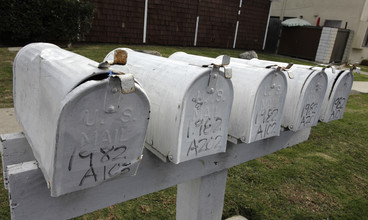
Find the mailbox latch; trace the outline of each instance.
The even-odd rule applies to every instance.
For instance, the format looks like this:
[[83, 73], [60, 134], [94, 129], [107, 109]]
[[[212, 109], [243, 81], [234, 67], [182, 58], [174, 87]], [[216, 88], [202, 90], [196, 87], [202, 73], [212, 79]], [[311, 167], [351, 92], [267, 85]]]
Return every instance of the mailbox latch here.
[[122, 94], [127, 94], [135, 92], [135, 82], [133, 74], [120, 72], [120, 71], [113, 70], [110, 66], [115, 64], [120, 65], [125, 65], [127, 62], [127, 51], [120, 49], [114, 51], [114, 61], [105, 61], [99, 64], [97, 68], [108, 70], [110, 80], [108, 86], [105, 98], [105, 112], [112, 113], [116, 112], [116, 107], [115, 105], [119, 99], [119, 92], [118, 94], [119, 89], [116, 87], [113, 79], [115, 78], [119, 79], [120, 85], [120, 90]]
[[121, 91], [123, 94], [127, 94], [131, 93], [135, 91], [135, 83], [133, 74], [129, 74], [130, 73], [126, 74], [112, 74], [112, 77], [118, 77], [120, 81], [121, 87]]
[[222, 62], [220, 64], [216, 63], [212, 63], [212, 65], [217, 67], [220, 68], [218, 69], [223, 68], [224, 77], [227, 79], [230, 79], [232, 76], [232, 71], [231, 67], [227, 66], [230, 64], [230, 56], [226, 55], [225, 54], [222, 58]]
[[112, 73], [114, 72], [110, 71], [109, 83], [108, 83], [104, 102], [105, 110], [106, 113], [113, 113], [117, 112], [118, 107], [117, 104], [119, 101], [121, 93], [126, 94], [132, 93], [135, 92], [135, 82], [134, 78], [132, 74], [116, 73]]
[[219, 68], [217, 66], [213, 66], [211, 71], [210, 73], [208, 85], [207, 89], [207, 93], [211, 94], [215, 92], [216, 86], [217, 81], [219, 73]]
[[215, 92], [217, 80], [220, 74], [222, 73], [221, 68], [223, 69], [223, 75], [226, 79], [230, 79], [232, 76], [232, 71], [231, 67], [228, 66], [230, 62], [230, 56], [224, 55], [221, 63], [220, 64], [214, 63], [210, 64], [212, 65], [212, 69], [210, 73], [208, 85], [207, 90], [208, 93], [211, 94]]

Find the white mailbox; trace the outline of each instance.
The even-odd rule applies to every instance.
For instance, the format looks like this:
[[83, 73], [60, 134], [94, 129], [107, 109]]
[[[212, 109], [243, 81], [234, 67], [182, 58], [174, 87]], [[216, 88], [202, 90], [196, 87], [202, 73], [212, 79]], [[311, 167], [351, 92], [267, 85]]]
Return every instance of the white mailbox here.
[[291, 130], [295, 131], [317, 125], [320, 114], [320, 112], [327, 89], [327, 76], [324, 70], [312, 70], [309, 66], [301, 65], [290, 65], [285, 63], [254, 59], [248, 60], [236, 58], [232, 58], [232, 62], [242, 63], [254, 66], [269, 68], [282, 68], [289, 74], [288, 81], [288, 86], [282, 123], [282, 126]]
[[115, 74], [105, 68], [98, 68], [98, 63], [87, 58], [62, 49], [52, 44], [40, 43], [34, 43], [23, 47], [16, 56], [13, 69], [14, 77], [14, 103], [16, 115], [32, 148], [34, 154], [49, 186], [51, 191], [51, 196], [56, 196], [94, 186], [116, 176], [135, 175], [142, 153], [149, 116], [149, 103], [146, 95], [140, 85], [134, 82], [134, 78], [130, 75]]
[[348, 98], [352, 87], [353, 81], [353, 74], [351, 70], [336, 70], [332, 68], [326, 68], [325, 71], [327, 73], [328, 81], [328, 85], [327, 92], [324, 99], [321, 111], [321, 114], [319, 119], [323, 122], [327, 122], [343, 118], [343, 115]]
[[[185, 161], [221, 152], [225, 152], [231, 106], [233, 101], [233, 89], [229, 74], [230, 72], [227, 67], [214, 66], [208, 67], [199, 67], [157, 56], [137, 52], [127, 49], [123, 49], [128, 52], [128, 61], [126, 66], [112, 66], [111, 68], [127, 73], [132, 73], [146, 91], [151, 103], [151, 113], [146, 140], [146, 147], [163, 160], [167, 158], [175, 164]], [[105, 61], [111, 61], [113, 58], [114, 50], [106, 56]]]
[[[230, 66], [232, 69], [233, 76], [232, 80], [234, 88], [234, 100], [230, 118], [229, 129], [229, 141], [235, 143], [242, 142], [249, 143], [274, 136], [278, 136], [280, 132], [281, 122], [284, 106], [287, 88], [287, 83], [285, 74], [278, 69], [271, 70], [269, 69], [249, 66], [244, 64], [234, 63], [231, 58]], [[176, 52], [169, 57], [169, 59], [184, 61], [190, 64], [198, 66], [221, 62], [222, 58], [217, 60], [212, 58], [188, 54], [183, 52]]]

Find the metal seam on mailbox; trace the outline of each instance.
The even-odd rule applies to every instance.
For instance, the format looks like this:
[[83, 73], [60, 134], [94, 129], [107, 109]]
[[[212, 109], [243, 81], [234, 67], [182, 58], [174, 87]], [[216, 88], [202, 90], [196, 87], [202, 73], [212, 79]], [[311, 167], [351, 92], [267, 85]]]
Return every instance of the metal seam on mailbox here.
[[332, 89], [331, 89], [329, 94], [328, 99], [330, 99], [333, 92], [336, 84], [340, 77], [342, 77], [342, 76], [345, 71], [346, 70], [343, 70], [339, 72], [337, 76], [336, 76], [332, 85]]

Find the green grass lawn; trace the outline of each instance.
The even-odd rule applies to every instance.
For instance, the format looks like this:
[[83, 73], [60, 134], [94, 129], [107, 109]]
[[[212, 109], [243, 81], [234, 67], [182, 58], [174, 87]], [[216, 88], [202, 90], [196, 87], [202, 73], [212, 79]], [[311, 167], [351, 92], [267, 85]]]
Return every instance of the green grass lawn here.
[[354, 81], [368, 81], [368, 75], [360, 74], [354, 72]]
[[362, 71], [367, 72], [368, 72], [368, 66], [360, 65], [358, 66], [360, 67]]
[[16, 54], [16, 53], [13, 52], [9, 52], [7, 48], [0, 48], [0, 108], [8, 107], [12, 107], [13, 105], [12, 82], [12, 66], [14, 58]]
[[[223, 218], [239, 214], [251, 219], [368, 219], [368, 93], [349, 96], [347, 107], [343, 119], [327, 123], [320, 123], [313, 128], [309, 140], [303, 143], [229, 169], [224, 207]], [[176, 187], [164, 190], [82, 216], [76, 219], [175, 219]], [[7, 48], [0, 48], [0, 88], [1, 96], [0, 107], [12, 107], [11, 88], [11, 63], [16, 53], [7, 52]], [[227, 54], [237, 57], [241, 51], [221, 49], [148, 46], [128, 46], [134, 49], [151, 49], [156, 50], [167, 56], [176, 51], [184, 51], [190, 53], [214, 57], [221, 54]], [[77, 45], [70, 50], [100, 62], [108, 52], [117, 47], [125, 47], [120, 45], [100, 44], [102, 45]], [[0, 219], [10, 219], [7, 191], [2, 187], [2, 172], [0, 166]], [[314, 65], [298, 60], [265, 54], [259, 54], [260, 59], [264, 59]]]

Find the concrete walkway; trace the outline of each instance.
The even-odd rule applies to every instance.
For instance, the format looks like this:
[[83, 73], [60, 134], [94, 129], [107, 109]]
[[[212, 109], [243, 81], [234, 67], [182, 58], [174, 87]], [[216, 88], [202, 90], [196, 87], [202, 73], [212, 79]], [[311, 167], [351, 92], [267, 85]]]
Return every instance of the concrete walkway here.
[[22, 131], [22, 129], [19, 124], [15, 117], [14, 108], [0, 108], [0, 134], [2, 134], [13, 133]]
[[368, 93], [368, 82], [358, 81], [354, 81], [353, 83], [352, 90], [357, 92], [364, 93]]

